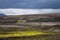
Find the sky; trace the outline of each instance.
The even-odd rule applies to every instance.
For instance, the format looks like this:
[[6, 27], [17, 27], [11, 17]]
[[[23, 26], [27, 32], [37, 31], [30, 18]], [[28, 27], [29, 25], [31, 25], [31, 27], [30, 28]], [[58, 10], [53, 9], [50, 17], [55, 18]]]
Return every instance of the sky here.
[[0, 0], [0, 13], [2, 13], [8, 15], [17, 15], [30, 14], [39, 14], [52, 13], [60, 13], [60, 0]]
[[60, 8], [60, 0], [0, 0], [0, 8], [19, 8], [32, 9], [39, 9], [52, 8], [56, 8], [54, 9], [59, 8]]

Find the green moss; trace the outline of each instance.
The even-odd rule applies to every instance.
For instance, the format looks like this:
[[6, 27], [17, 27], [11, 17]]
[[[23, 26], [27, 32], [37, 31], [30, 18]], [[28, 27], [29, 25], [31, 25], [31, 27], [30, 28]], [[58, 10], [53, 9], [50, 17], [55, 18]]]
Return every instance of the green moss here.
[[24, 21], [22, 20], [18, 20], [17, 24], [18, 23], [22, 23]]
[[18, 37], [25, 36], [29, 36], [40, 35], [47, 35], [45, 34], [49, 35], [58, 34], [60, 33], [51, 32], [47, 32], [37, 31], [18, 31], [14, 32], [9, 32], [5, 34], [0, 33], [0, 39], [2, 37], [6, 38], [4, 37]]

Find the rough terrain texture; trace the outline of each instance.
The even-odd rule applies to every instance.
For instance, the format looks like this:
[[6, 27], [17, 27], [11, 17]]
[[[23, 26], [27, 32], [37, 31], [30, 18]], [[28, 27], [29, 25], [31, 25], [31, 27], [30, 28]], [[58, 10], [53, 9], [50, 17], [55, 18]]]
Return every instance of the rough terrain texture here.
[[8, 32], [21, 31], [32, 31], [30, 30], [34, 31], [34, 30], [48, 32], [58, 32], [58, 34], [48, 35], [40, 35], [32, 36], [28, 36], [24, 37], [26, 36], [20, 37], [12, 37], [4, 38], [0, 38], [2, 40], [60, 40], [60, 33], [59, 35], [60, 31], [60, 14], [48, 14], [42, 15], [44, 14], [38, 15], [40, 14], [36, 15], [20, 15], [16, 16], [12, 15], [14, 16], [9, 15], [11, 16], [6, 16], [0, 17], [0, 33]]

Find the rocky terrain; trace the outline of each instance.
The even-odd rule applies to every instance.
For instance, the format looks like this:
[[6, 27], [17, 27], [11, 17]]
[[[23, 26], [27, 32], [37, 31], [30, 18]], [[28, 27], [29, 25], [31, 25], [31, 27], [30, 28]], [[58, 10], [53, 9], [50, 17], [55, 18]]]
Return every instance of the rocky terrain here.
[[[9, 16], [0, 16], [0, 31], [2, 31], [0, 32], [1, 33], [1, 32], [9, 32], [9, 31], [11, 32], [11, 31], [29, 31], [32, 30], [33, 31], [33, 30], [44, 31], [44, 32], [59, 32], [60, 33], [60, 14], [33, 14], [33, 15], [9, 15]], [[38, 35], [37, 37], [34, 37], [32, 36], [32, 37], [18, 37], [18, 40], [21, 39], [21, 40], [24, 40], [25, 39], [26, 40], [26, 38], [27, 38], [27, 40], [35, 40], [35, 38], [36, 38], [36, 40], [37, 40], [38, 37], [38, 40], [60, 40], [59, 38], [60, 36], [57, 36], [60, 35], [59, 33], [58, 35], [47, 35], [42, 37]], [[45, 39], [42, 39], [42, 38], [45, 38]], [[7, 38], [8, 40], [9, 38]], [[40, 37], [41, 39], [39, 39]], [[11, 38], [10, 40], [12, 40]], [[4, 39], [6, 40], [5, 38]], [[23, 38], [23, 39], [20, 38]], [[52, 38], [50, 39], [50, 38]], [[55, 38], [57, 38], [55, 39]], [[56, 36], [56, 37], [55, 36]], [[2, 38], [1, 38], [2, 39]], [[47, 38], [48, 38], [48, 39]], [[54, 39], [53, 39], [54, 38]], [[15, 39], [14, 39], [15, 40]], [[17, 39], [16, 39], [17, 40]]]
[[[44, 14], [36, 14], [36, 15], [16, 15], [15, 17], [14, 15], [10, 15], [10, 16], [3, 16], [3, 17], [0, 17], [0, 26], [3, 26], [4, 27], [6, 26], [6, 27], [13, 27], [14, 26], [15, 27], [16, 26], [16, 27], [19, 27], [19, 26], [31, 26], [31, 28], [36, 27], [35, 29], [37, 28], [41, 28], [42, 29], [42, 27], [46, 29], [46, 28], [49, 28], [49, 27], [51, 28], [51, 27], [55, 27], [58, 26], [57, 28], [59, 28], [60, 25], [60, 16], [59, 16], [60, 14], [45, 14], [45, 15]], [[45, 27], [45, 26], [48, 26], [48, 27]], [[10, 25], [10, 26], [7, 26]], [[4, 25], [4, 26], [3, 25]], [[44, 26], [44, 27], [43, 26]], [[40, 30], [40, 29], [39, 30]]]

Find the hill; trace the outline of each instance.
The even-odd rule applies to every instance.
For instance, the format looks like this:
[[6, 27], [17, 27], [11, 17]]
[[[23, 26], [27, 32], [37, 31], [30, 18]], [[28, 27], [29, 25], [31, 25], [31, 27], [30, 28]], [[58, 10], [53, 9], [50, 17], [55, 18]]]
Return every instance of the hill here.
[[[10, 15], [4, 16], [0, 16], [0, 39], [3, 40], [21, 40], [19, 39], [24, 40], [31, 40], [29, 39], [34, 40], [38, 40], [36, 39], [41, 40], [39, 39], [43, 40], [47, 40], [45, 39], [50, 40], [56, 40], [54, 39], [59, 40], [60, 40], [59, 36], [60, 38], [60, 14], [56, 14], [58, 13], [54, 14], [39, 14], [25, 15]], [[46, 34], [45, 35], [45, 33], [46, 33]]]

